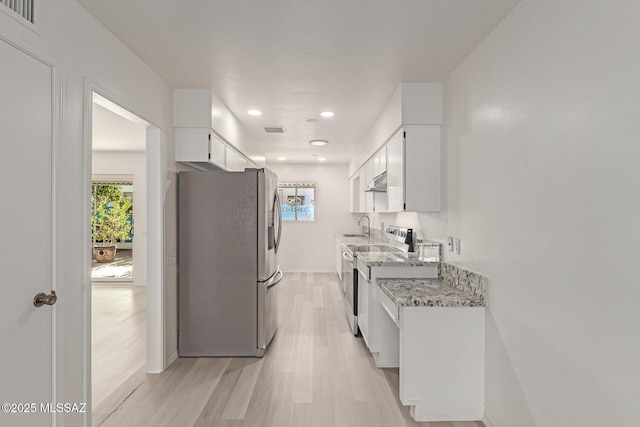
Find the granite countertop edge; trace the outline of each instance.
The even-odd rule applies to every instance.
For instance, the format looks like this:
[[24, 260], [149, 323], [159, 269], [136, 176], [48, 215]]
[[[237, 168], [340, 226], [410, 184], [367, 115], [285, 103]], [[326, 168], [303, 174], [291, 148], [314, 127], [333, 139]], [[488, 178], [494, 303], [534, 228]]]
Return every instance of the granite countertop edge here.
[[475, 296], [468, 292], [447, 285], [443, 280], [439, 279], [416, 278], [411, 279], [380, 278], [377, 281], [379, 287], [396, 305], [404, 307], [486, 307], [486, 302], [484, 296]]

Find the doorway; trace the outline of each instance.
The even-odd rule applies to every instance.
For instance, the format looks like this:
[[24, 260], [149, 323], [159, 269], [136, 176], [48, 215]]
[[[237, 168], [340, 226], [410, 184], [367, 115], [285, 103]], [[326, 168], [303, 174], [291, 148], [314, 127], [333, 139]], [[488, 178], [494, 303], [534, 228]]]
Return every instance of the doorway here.
[[[151, 351], [158, 352], [157, 347], [148, 346], [147, 304], [150, 284], [156, 287], [161, 283], [148, 281], [148, 260], [158, 255], [150, 253], [147, 240], [148, 218], [148, 170], [147, 165], [155, 163], [148, 156], [147, 149], [151, 127], [149, 123], [96, 92], [92, 92], [91, 108], [91, 249], [92, 257], [90, 302], [91, 324], [89, 342], [91, 356], [89, 362], [93, 425], [99, 426], [138, 385], [136, 381], [149, 371], [148, 355]], [[113, 246], [115, 251], [111, 260], [107, 248]], [[151, 153], [157, 153], [159, 147], [152, 147]], [[162, 199], [154, 199], [158, 204]]]

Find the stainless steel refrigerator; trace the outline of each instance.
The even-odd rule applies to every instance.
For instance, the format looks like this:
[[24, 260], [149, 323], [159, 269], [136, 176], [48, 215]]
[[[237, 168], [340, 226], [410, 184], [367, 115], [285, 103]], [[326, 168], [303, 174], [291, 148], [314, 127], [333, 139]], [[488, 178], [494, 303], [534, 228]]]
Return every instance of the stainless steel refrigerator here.
[[278, 284], [282, 278], [277, 256], [281, 233], [281, 208], [277, 188], [277, 176], [267, 169], [248, 169], [243, 172], [180, 172], [178, 179], [178, 276], [178, 330], [179, 355], [186, 357], [215, 356], [263, 356], [275, 333], [278, 324], [277, 307]]

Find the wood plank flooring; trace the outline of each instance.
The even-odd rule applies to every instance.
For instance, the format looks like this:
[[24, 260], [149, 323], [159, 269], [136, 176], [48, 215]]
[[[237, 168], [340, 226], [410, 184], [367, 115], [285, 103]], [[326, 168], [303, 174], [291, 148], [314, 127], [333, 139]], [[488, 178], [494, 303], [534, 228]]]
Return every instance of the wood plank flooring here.
[[104, 400], [110, 402], [110, 409], [94, 419], [94, 426], [115, 427], [131, 426], [214, 427], [401, 427], [405, 426], [446, 427], [483, 427], [482, 422], [458, 422], [416, 423], [410, 417], [408, 408], [401, 406], [398, 397], [398, 369], [378, 369], [361, 338], [356, 338], [350, 333], [344, 313], [344, 302], [337, 275], [328, 273], [287, 273], [279, 286], [280, 325], [273, 342], [264, 359], [250, 358], [179, 358], [164, 374], [150, 375], [139, 369], [123, 385]]
[[118, 404], [119, 394], [131, 392], [144, 378], [146, 359], [146, 287], [127, 284], [93, 284], [92, 289], [92, 404], [95, 420], [108, 415]]

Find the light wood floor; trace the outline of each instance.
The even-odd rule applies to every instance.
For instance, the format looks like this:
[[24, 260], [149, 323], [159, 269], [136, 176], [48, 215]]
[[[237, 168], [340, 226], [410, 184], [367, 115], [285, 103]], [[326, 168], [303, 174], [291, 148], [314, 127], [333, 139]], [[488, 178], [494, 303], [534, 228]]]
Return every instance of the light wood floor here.
[[149, 375], [139, 370], [124, 384], [107, 398], [109, 405], [103, 404], [101, 414], [94, 414], [94, 426], [114, 427], [133, 426], [204, 427], [214, 426], [235, 427], [333, 427], [391, 427], [414, 426], [445, 427], [484, 427], [481, 422], [457, 422], [415, 423], [410, 417], [408, 409], [400, 405], [398, 398], [398, 369], [377, 369], [361, 338], [354, 337], [350, 332], [344, 315], [342, 294], [335, 274], [288, 273], [279, 286], [280, 326], [271, 347], [264, 358], [180, 358], [163, 374]]
[[140, 372], [144, 373], [146, 364], [146, 287], [141, 286], [114, 284], [92, 284], [92, 405], [95, 415], [111, 412], [113, 405], [107, 398], [129, 387], [131, 391], [131, 377]]

